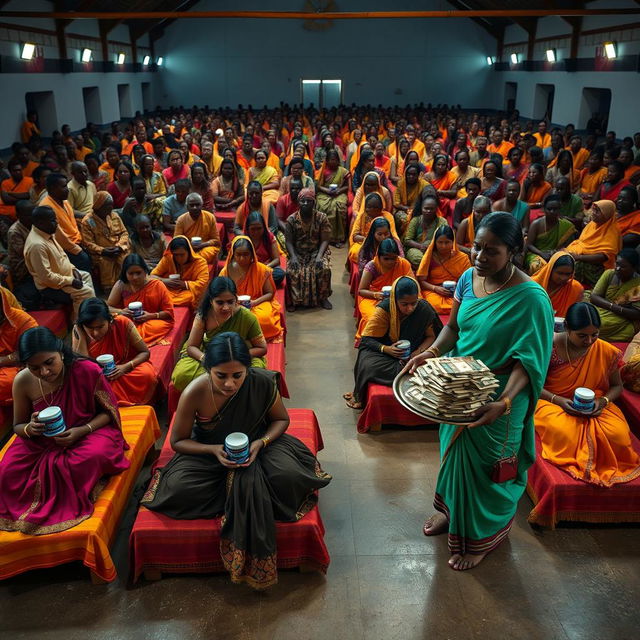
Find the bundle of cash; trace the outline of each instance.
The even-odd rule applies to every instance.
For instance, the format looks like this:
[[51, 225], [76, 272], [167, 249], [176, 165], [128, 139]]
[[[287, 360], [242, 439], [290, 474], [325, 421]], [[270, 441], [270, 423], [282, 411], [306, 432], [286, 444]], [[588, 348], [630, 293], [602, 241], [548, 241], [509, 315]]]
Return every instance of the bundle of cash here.
[[483, 362], [470, 357], [430, 358], [412, 374], [405, 379], [401, 387], [404, 399], [418, 410], [431, 416], [439, 417], [443, 421], [463, 422], [470, 419], [478, 409], [491, 401], [493, 395], [500, 383]]

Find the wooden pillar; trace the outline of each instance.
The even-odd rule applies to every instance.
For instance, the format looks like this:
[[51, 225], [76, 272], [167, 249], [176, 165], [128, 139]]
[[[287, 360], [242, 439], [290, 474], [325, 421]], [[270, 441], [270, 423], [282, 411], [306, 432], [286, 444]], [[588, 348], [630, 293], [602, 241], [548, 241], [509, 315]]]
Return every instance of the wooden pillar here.
[[59, 54], [60, 59], [67, 59], [67, 47], [65, 33], [65, 28], [68, 21], [56, 19], [55, 22], [56, 32]]
[[571, 20], [572, 32], [571, 36], [570, 51], [570, 58], [575, 59], [578, 57], [579, 43], [581, 32], [583, 17], [576, 17]]

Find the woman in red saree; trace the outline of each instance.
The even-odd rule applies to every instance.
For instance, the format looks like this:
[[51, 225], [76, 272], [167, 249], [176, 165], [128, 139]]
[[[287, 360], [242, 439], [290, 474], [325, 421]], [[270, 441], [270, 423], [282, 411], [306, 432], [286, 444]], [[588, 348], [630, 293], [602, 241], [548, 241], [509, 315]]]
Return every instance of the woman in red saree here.
[[468, 256], [457, 247], [452, 229], [448, 226], [441, 226], [436, 232], [423, 257], [416, 274], [420, 286], [422, 298], [429, 302], [438, 314], [450, 314], [453, 303], [453, 292], [443, 288], [444, 281], [457, 281], [471, 265]]
[[281, 251], [276, 238], [268, 229], [264, 223], [260, 212], [255, 211], [250, 213], [246, 221], [244, 231], [244, 235], [248, 236], [254, 246], [258, 260], [273, 270], [272, 275], [275, 283], [278, 288], [287, 274], [280, 266], [280, 259]]
[[555, 316], [565, 318], [570, 306], [583, 300], [584, 288], [575, 278], [575, 261], [572, 256], [564, 251], [556, 252], [547, 264], [532, 276], [532, 280], [541, 285], [549, 295]]
[[238, 296], [251, 296], [250, 309], [256, 315], [265, 338], [270, 342], [281, 342], [283, 338], [283, 331], [280, 318], [281, 306], [275, 297], [276, 288], [272, 275], [272, 270], [257, 259], [255, 249], [249, 237], [240, 235], [234, 238], [224, 267], [219, 275], [231, 278], [236, 284]]
[[381, 289], [386, 286], [391, 286], [399, 277], [411, 275], [412, 271], [410, 263], [404, 258], [399, 256], [399, 248], [393, 238], [387, 238], [380, 243], [377, 252], [376, 257], [365, 266], [363, 272], [359, 287], [357, 302], [358, 309], [361, 316], [356, 334], [356, 338], [358, 341], [369, 319], [374, 312], [379, 301], [385, 299]]
[[83, 301], [80, 307], [77, 321], [73, 329], [72, 347], [75, 352], [94, 359], [101, 355], [109, 354], [114, 356], [115, 370], [106, 376], [110, 383], [121, 407], [138, 404], [148, 404], [154, 394], [157, 383], [157, 374], [153, 366], [149, 361], [150, 352], [131, 320], [122, 315], [112, 316], [106, 302], [97, 298], [91, 298]]
[[184, 158], [182, 154], [179, 150], [172, 150], [168, 156], [168, 160], [169, 166], [162, 171], [162, 175], [168, 188], [172, 188], [179, 179], [190, 179], [190, 169], [184, 162]]
[[[137, 327], [138, 332], [148, 347], [158, 344], [166, 344], [165, 339], [174, 327], [174, 306], [168, 290], [164, 284], [158, 280], [149, 277], [149, 268], [143, 259], [137, 254], [130, 254], [124, 261], [120, 277], [112, 289], [107, 302], [112, 313], [121, 314], [134, 321]], [[142, 302], [143, 314], [137, 317], [129, 310], [128, 305], [132, 302]]]
[[0, 418], [4, 407], [11, 407], [13, 403], [12, 396], [12, 385], [15, 377], [21, 368], [18, 357], [18, 342], [21, 336], [26, 330], [37, 326], [35, 319], [23, 310], [14, 306], [12, 294], [4, 287], [0, 287]]
[[[0, 530], [36, 535], [55, 533], [73, 527], [91, 516], [95, 499], [101, 488], [100, 480], [106, 475], [118, 474], [130, 467], [124, 452], [127, 446], [122, 434], [116, 398], [99, 365], [76, 355], [46, 327], [35, 327], [24, 333], [19, 341], [19, 357], [25, 368], [16, 377], [13, 390], [15, 438], [0, 462]], [[48, 406], [60, 406], [67, 429], [57, 437], [43, 436], [44, 425], [38, 421], [38, 413]]]

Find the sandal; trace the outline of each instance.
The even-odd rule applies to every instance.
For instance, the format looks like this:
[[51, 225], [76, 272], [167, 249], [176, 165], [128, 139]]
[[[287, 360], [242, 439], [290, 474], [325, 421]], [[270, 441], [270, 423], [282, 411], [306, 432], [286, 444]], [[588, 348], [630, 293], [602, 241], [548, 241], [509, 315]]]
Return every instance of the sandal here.
[[349, 400], [347, 400], [346, 403], [347, 407], [348, 407], [355, 410], [362, 410], [362, 407], [363, 408], [361, 403], [353, 399]]

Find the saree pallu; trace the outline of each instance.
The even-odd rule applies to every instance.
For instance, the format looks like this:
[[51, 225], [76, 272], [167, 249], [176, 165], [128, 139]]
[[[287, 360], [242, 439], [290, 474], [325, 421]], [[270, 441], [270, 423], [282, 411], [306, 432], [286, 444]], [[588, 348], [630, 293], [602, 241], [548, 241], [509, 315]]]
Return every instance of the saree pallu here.
[[[480, 359], [493, 371], [517, 362], [523, 366], [529, 377], [529, 384], [513, 399], [511, 416], [503, 415], [492, 424], [471, 429], [462, 427], [459, 436], [455, 437], [458, 427], [448, 424], [440, 425], [440, 449], [443, 460], [438, 476], [434, 506], [449, 519], [449, 549], [452, 554], [484, 554], [494, 549], [509, 533], [519, 500], [526, 488], [527, 470], [535, 458], [533, 415], [547, 369], [552, 347], [553, 314], [547, 293], [537, 284], [529, 281], [483, 298], [463, 300], [458, 313], [459, 335], [452, 356], [470, 356]], [[492, 468], [499, 458], [513, 454], [518, 458], [517, 478], [501, 483], [491, 481]], [[508, 380], [508, 375], [497, 375], [500, 385], [494, 397], [499, 397]]]
[[[332, 196], [318, 191], [316, 194], [316, 209], [324, 213], [327, 217], [331, 226], [331, 233], [330, 242], [337, 243], [341, 243], [345, 241], [347, 233], [347, 220], [348, 198], [346, 193], [336, 196]], [[322, 171], [318, 182], [318, 186], [328, 187], [331, 183], [341, 186], [349, 172], [343, 167], [338, 167], [337, 172]]]
[[[157, 374], [151, 362], [146, 361], [115, 380], [109, 382], [121, 407], [139, 404], [148, 404], [154, 394], [158, 379]], [[131, 333], [135, 326], [132, 321], [123, 316], [116, 316], [113, 320], [106, 335], [100, 340], [87, 343], [88, 352], [91, 358], [96, 359], [99, 355], [110, 354], [114, 356], [115, 364], [120, 365], [130, 362], [138, 353], [131, 343]]]
[[138, 291], [132, 291], [122, 290], [122, 308], [127, 308], [131, 302], [142, 302], [144, 311], [150, 313], [168, 312], [171, 316], [169, 320], [159, 319], [151, 319], [135, 326], [148, 347], [158, 344], [161, 344], [174, 327], [174, 306], [169, 291], [162, 281], [149, 278], [144, 286]]
[[[245, 342], [249, 349], [252, 345], [251, 340], [263, 335], [256, 316], [244, 307], [239, 307], [234, 315], [221, 325], [203, 334], [203, 341], [200, 350], [204, 353], [212, 339], [220, 333], [229, 331], [237, 333]], [[186, 342], [181, 351], [171, 377], [171, 382], [178, 391], [182, 392], [192, 380], [206, 372], [199, 361], [188, 355]], [[266, 368], [266, 356], [252, 358], [251, 367]]]
[[[17, 352], [20, 336], [29, 329], [38, 326], [36, 320], [30, 315], [21, 309], [14, 306], [14, 297], [8, 290], [0, 286], [0, 303], [4, 317], [4, 321], [0, 323], [0, 358]], [[0, 407], [9, 407], [13, 405], [12, 390], [13, 380], [22, 367], [19, 366], [1, 366], [0, 371]]]
[[616, 223], [622, 236], [629, 234], [640, 235], [640, 209], [621, 216], [616, 217]]
[[[604, 272], [593, 289], [592, 293], [599, 295], [615, 305], [629, 306], [640, 311], [640, 277], [633, 278], [627, 282], [616, 285], [612, 283], [616, 270], [611, 269]], [[640, 322], [634, 322], [623, 317], [610, 310], [597, 307], [601, 322], [599, 337], [609, 342], [630, 342], [640, 329]]]
[[[608, 487], [633, 480], [640, 476], [640, 457], [632, 447], [629, 427], [620, 409], [614, 403], [609, 403], [599, 416], [592, 418], [568, 415], [559, 405], [540, 399], [535, 414], [535, 428], [541, 440], [543, 458], [565, 471], [575, 479], [601, 486]], [[571, 364], [561, 361], [554, 352], [544, 388], [550, 392], [566, 398], [572, 398], [576, 387], [586, 387], [595, 391], [597, 399], [603, 397], [608, 391], [611, 370], [617, 366], [620, 356], [618, 348], [598, 339], [578, 362]]]
[[[266, 185], [279, 179], [279, 173], [274, 167], [267, 165], [261, 170], [259, 170], [255, 167], [247, 172], [247, 183], [252, 180], [258, 181], [263, 187]], [[271, 189], [263, 190], [263, 202], [266, 202], [275, 206], [280, 194], [278, 188], [273, 188]], [[254, 172], [253, 178], [250, 176]]]
[[[234, 583], [245, 583], [256, 589], [265, 589], [277, 582], [277, 555], [275, 521], [296, 522], [317, 504], [317, 490], [331, 482], [331, 476], [323, 471], [314, 455], [300, 440], [285, 433], [259, 452], [254, 462], [248, 467], [229, 470], [222, 466], [213, 455], [176, 454], [164, 468], [157, 470], [141, 503], [149, 509], [177, 519], [213, 518], [223, 514], [220, 547], [222, 560]], [[268, 412], [277, 398], [277, 387], [273, 378], [264, 372], [251, 368], [242, 386], [236, 395], [227, 402], [217, 419], [196, 418], [192, 437], [200, 443], [221, 445], [228, 433], [242, 431], [252, 441], [264, 436], [269, 425]]]
[[[350, 244], [348, 255], [348, 261], [358, 264], [358, 257], [363, 243], [354, 241], [355, 235], [361, 235], [366, 238], [372, 223], [375, 218], [368, 218], [364, 211], [356, 217], [349, 240]], [[384, 217], [389, 223], [392, 235], [396, 240], [398, 239], [395, 222], [393, 217], [388, 211], [382, 211], [381, 217]]]
[[[560, 218], [557, 224], [550, 230], [538, 235], [534, 246], [541, 251], [553, 251], [557, 250], [575, 234], [576, 230], [573, 224], [568, 220]], [[530, 275], [534, 274], [542, 268], [546, 263], [545, 259], [533, 253], [527, 253], [525, 257], [525, 264]]]
[[[64, 448], [55, 443], [53, 438], [42, 436], [15, 439], [0, 463], [0, 530], [20, 532], [31, 535], [42, 535], [66, 530], [89, 518], [93, 511], [93, 505], [103, 487], [100, 481], [103, 476], [116, 474], [129, 468], [129, 462], [123, 454], [127, 446], [122, 435], [116, 397], [98, 365], [88, 360], [76, 360], [69, 368], [63, 386], [52, 395], [51, 403], [60, 407], [68, 428], [86, 425], [97, 413], [106, 412], [112, 418], [109, 424], [83, 437], [72, 446]], [[40, 411], [49, 405], [42, 398], [33, 404], [33, 411]]]
[[[405, 259], [399, 256], [392, 270], [384, 272], [381, 266], [380, 260], [376, 257], [370, 264], [372, 274], [377, 274], [369, 286], [369, 290], [376, 292], [380, 292], [384, 286], [391, 286], [399, 277], [411, 275], [412, 271], [411, 264]], [[361, 316], [356, 333], [356, 339], [360, 338], [365, 327], [379, 302], [380, 301], [367, 298], [357, 295], [357, 302], [358, 309]]]
[[532, 280], [536, 282], [545, 289], [549, 295], [555, 316], [564, 318], [570, 306], [575, 303], [582, 301], [584, 294], [584, 287], [576, 280], [572, 277], [567, 283], [553, 292], [550, 292], [550, 279], [554, 268], [558, 260], [562, 257], [568, 255], [565, 251], [559, 251], [552, 256], [551, 260], [532, 276]]
[[544, 181], [543, 184], [537, 187], [532, 184], [527, 191], [523, 200], [528, 204], [543, 202], [546, 195], [550, 192], [552, 188], [550, 184]]

